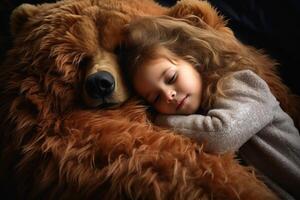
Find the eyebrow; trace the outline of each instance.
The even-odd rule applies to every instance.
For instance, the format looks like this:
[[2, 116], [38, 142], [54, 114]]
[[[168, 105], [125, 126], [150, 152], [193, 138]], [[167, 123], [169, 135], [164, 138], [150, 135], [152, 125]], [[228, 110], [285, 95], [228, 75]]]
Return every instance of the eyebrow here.
[[[165, 70], [163, 72], [159, 77], [160, 80], [167, 72], [170, 68], [171, 67], [168, 68]], [[149, 102], [149, 98], [153, 92], [152, 91], [145, 96], [146, 100], [148, 100]], [[150, 100], [150, 102], [151, 102], [151, 101]]]

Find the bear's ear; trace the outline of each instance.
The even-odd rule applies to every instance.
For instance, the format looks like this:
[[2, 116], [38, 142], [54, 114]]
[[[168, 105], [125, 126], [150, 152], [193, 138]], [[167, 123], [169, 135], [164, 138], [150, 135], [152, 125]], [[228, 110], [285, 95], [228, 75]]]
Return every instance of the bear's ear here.
[[222, 15], [218, 13], [218, 12], [208, 1], [190, 0], [182, 0], [177, 2], [174, 6], [170, 8], [168, 15], [172, 17], [179, 18], [184, 18], [188, 20], [192, 25], [203, 28], [208, 25], [210, 27], [217, 30], [222, 31], [225, 33], [230, 33], [228, 34], [233, 35], [233, 33], [230, 28], [226, 26], [227, 22]]
[[13, 11], [10, 18], [11, 27], [11, 31], [12, 35], [16, 35], [21, 29], [23, 25], [27, 22], [29, 18], [35, 15], [38, 11], [38, 7], [30, 4], [25, 4], [27, 3], [23, 4], [22, 4], [13, 10]]

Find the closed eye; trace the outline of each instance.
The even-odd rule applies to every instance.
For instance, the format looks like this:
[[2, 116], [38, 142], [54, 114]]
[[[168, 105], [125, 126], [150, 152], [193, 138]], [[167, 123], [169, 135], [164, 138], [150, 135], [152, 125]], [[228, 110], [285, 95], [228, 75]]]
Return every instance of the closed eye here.
[[172, 77], [171, 75], [171, 78], [166, 82], [169, 84], [174, 83], [177, 77], [177, 73], [174, 73]]
[[160, 95], [157, 95], [153, 101], [153, 104], [157, 103], [159, 101], [160, 97]]

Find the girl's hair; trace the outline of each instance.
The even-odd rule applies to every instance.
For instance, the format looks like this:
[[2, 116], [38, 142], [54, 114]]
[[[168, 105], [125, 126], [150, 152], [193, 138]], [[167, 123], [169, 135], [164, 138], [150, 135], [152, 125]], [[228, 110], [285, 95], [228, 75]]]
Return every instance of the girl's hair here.
[[[129, 84], [131, 84], [137, 68], [146, 62], [153, 59], [163, 57], [170, 59], [178, 57], [192, 64], [201, 74], [203, 81], [203, 94], [201, 108], [207, 110], [210, 108], [215, 98], [220, 95], [224, 95], [222, 88], [224, 81], [229, 74], [235, 71], [248, 68], [256, 72], [251, 60], [248, 60], [249, 53], [235, 38], [232, 34], [220, 32], [210, 27], [203, 22], [197, 16], [189, 16], [184, 19], [178, 19], [166, 16], [160, 17], [147, 17], [141, 18], [127, 25], [124, 30], [124, 41], [121, 46], [119, 52], [120, 64], [122, 67]], [[195, 20], [198, 24], [202, 24], [201, 28], [194, 26]], [[201, 64], [203, 66], [200, 71]], [[168, 51], [161, 51], [165, 49]]]

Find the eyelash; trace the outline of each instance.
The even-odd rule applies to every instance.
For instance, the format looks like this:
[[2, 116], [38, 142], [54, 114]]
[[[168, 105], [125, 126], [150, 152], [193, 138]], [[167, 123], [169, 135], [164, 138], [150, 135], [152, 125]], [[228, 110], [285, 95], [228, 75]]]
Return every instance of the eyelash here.
[[175, 82], [175, 81], [177, 77], [177, 73], [174, 73], [172, 77], [167, 81], [168, 84], [172, 84], [171, 83]]
[[160, 96], [161, 95], [157, 95], [154, 100], [153, 102], [154, 104], [159, 100]]

